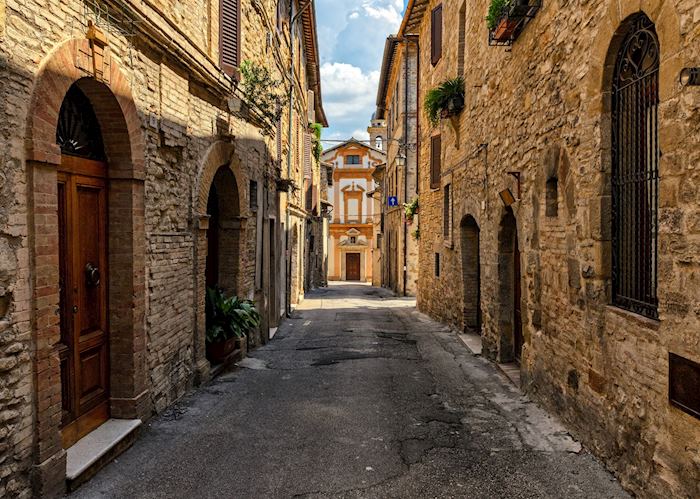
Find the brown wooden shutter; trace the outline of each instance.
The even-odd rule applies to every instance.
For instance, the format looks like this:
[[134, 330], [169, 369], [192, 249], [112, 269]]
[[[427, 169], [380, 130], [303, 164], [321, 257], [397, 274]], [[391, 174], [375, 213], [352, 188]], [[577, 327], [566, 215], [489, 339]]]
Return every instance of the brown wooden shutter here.
[[442, 53], [442, 33], [443, 29], [442, 10], [442, 5], [439, 5], [433, 9], [431, 21], [431, 61], [434, 66], [441, 59]]
[[441, 166], [441, 135], [436, 135], [431, 138], [430, 176], [430, 188], [440, 188]]
[[240, 0], [220, 0], [220, 59], [221, 67], [227, 74], [232, 75], [236, 73], [238, 69], [240, 61]]

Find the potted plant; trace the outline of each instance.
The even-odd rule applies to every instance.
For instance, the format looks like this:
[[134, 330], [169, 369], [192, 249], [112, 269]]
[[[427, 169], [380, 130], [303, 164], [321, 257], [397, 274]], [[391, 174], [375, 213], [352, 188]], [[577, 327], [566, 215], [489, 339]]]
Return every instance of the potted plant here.
[[445, 81], [435, 88], [431, 89], [426, 95], [424, 103], [424, 107], [430, 123], [434, 126], [439, 122], [440, 118], [447, 118], [458, 115], [463, 109], [465, 104], [464, 88], [465, 84], [464, 80], [461, 76]]
[[410, 203], [404, 203], [404, 208], [407, 222], [412, 225], [413, 219], [415, 215], [418, 211], [419, 205], [419, 201], [416, 196]]
[[222, 290], [217, 288], [208, 288], [206, 295], [206, 350], [207, 358], [215, 364], [222, 363], [236, 350], [241, 349], [247, 333], [252, 329], [260, 325], [260, 316], [253, 302], [248, 300], [242, 300], [234, 296], [226, 296]]
[[487, 17], [487, 25], [493, 39], [498, 42], [503, 42], [509, 40], [513, 35], [520, 21], [520, 16], [510, 16], [511, 10], [520, 7], [527, 7], [529, 4], [529, 0], [491, 0]]

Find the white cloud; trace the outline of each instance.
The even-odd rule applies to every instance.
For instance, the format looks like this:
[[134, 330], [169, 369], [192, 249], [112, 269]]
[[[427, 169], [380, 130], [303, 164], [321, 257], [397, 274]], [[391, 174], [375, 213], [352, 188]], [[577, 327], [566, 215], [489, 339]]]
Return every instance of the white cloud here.
[[374, 110], [381, 62], [386, 37], [397, 32], [404, 8], [404, 0], [324, 0], [317, 3], [317, 21], [319, 25], [319, 39], [322, 58], [321, 76], [324, 106], [331, 128], [323, 136], [334, 138], [347, 138], [358, 131], [366, 136], [364, 129], [368, 124]]
[[341, 63], [327, 63], [322, 65], [321, 70], [322, 86], [324, 94], [324, 106], [328, 119], [334, 127], [348, 129], [347, 125], [351, 125], [355, 129], [361, 124], [368, 123], [374, 110], [379, 77], [379, 71], [364, 72], [359, 68], [349, 64]]

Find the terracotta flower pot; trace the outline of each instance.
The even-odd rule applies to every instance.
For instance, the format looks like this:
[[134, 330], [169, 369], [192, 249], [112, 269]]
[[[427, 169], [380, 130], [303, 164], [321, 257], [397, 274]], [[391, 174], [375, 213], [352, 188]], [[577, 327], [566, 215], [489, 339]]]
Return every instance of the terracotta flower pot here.
[[493, 39], [497, 41], [505, 41], [509, 39], [513, 34], [517, 26], [517, 21], [510, 19], [506, 17], [500, 20], [493, 34]]
[[211, 363], [218, 364], [223, 363], [234, 351], [237, 345], [237, 341], [241, 338], [231, 338], [222, 342], [212, 343], [206, 343], [206, 356]]

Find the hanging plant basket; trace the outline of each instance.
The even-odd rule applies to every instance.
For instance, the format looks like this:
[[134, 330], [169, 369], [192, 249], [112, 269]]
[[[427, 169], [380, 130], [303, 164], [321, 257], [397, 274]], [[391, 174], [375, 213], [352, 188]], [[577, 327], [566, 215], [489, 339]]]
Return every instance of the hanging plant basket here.
[[424, 103], [424, 109], [432, 126], [436, 126], [441, 119], [449, 118], [458, 115], [464, 109], [465, 103], [464, 89], [465, 85], [462, 76], [445, 81], [437, 87], [430, 90], [426, 95]]

